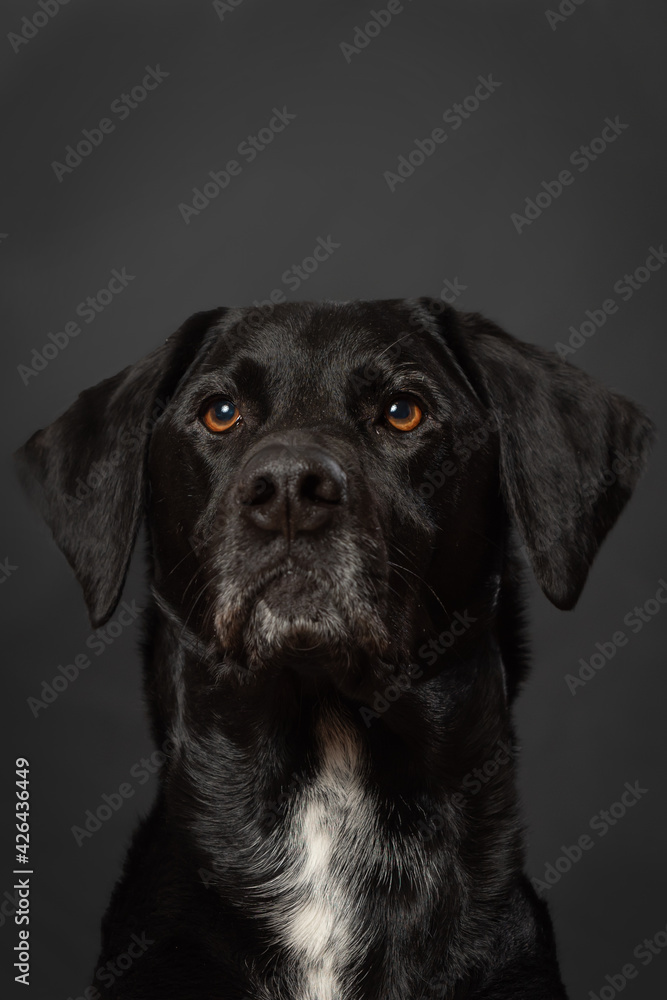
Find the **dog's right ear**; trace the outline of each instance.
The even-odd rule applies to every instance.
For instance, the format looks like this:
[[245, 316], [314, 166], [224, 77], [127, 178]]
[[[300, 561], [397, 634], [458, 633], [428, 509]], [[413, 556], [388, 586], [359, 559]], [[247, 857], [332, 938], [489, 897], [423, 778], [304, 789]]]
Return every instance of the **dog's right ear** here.
[[79, 579], [94, 628], [107, 622], [120, 597], [144, 507], [146, 481], [145, 464], [151, 429], [203, 344], [207, 332], [224, 316], [224, 308], [192, 315], [161, 347], [126, 369], [82, 393], [74, 404], [50, 426], [35, 433], [15, 455], [23, 484], [36, 501], [58, 544]]

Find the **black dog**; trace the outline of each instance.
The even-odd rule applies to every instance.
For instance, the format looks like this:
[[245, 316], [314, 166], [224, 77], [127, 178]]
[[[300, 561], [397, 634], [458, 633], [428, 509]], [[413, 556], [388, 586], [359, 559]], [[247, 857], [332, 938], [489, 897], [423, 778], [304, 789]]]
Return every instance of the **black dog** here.
[[[553, 1000], [564, 997], [548, 913], [523, 874], [522, 828], [517, 814], [511, 703], [525, 672], [518, 593], [519, 557], [509, 535], [513, 523], [544, 594], [562, 610], [574, 607], [599, 546], [631, 495], [645, 461], [653, 426], [637, 407], [544, 350], [520, 343], [477, 315], [462, 315], [432, 299], [278, 306], [270, 313], [228, 308], [197, 314], [151, 355], [85, 393], [58, 421], [33, 436], [20, 454], [56, 538], [81, 582], [94, 626], [103, 625], [118, 602], [139, 523], [148, 520], [152, 601], [145, 680], [155, 739], [167, 757], [154, 810], [138, 831], [103, 925], [102, 968], [128, 950], [134, 936], [143, 943], [129, 967], [96, 975], [97, 995], [138, 1000], [462, 1000]], [[100, 482], [83, 501], [75, 498], [76, 482], [95, 467]]]

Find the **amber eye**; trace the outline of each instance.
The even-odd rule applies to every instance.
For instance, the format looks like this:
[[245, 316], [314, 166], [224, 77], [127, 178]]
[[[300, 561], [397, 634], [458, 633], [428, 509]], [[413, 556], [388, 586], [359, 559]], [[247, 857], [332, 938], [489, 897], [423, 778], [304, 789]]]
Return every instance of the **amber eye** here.
[[405, 432], [412, 431], [421, 423], [423, 415], [422, 411], [416, 403], [407, 398], [398, 398], [389, 403], [385, 410], [385, 416], [390, 425], [396, 429]]
[[208, 430], [217, 433], [223, 432], [229, 430], [240, 421], [241, 415], [238, 409], [234, 403], [227, 399], [219, 399], [206, 406], [201, 415], [201, 419]]

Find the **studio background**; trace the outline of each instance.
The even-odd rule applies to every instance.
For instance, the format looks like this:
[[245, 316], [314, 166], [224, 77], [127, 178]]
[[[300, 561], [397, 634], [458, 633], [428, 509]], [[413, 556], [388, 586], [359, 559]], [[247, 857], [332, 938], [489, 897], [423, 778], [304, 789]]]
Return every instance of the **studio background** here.
[[[4, 301], [1, 433], [5, 475], [0, 533], [5, 685], [1, 782], [0, 925], [2, 994], [53, 1000], [80, 997], [95, 967], [100, 921], [137, 819], [149, 806], [157, 784], [141, 762], [153, 752], [141, 701], [138, 616], [99, 656], [87, 643], [92, 631], [75, 578], [17, 485], [9, 456], [32, 432], [58, 416], [80, 392], [152, 350], [193, 311], [264, 300], [277, 288], [290, 300], [445, 295], [460, 309], [481, 311], [520, 338], [550, 348], [564, 343], [611, 298], [618, 307], [590, 336], [578, 335], [570, 361], [640, 403], [664, 427], [665, 266], [627, 295], [613, 288], [667, 241], [664, 190], [665, 15], [662, 3], [590, 1], [551, 6], [537, 2], [446, 2], [403, 0], [402, 9], [357, 52], [342, 48], [387, 3], [330, 2], [69, 2], [32, 32], [24, 23], [42, 9], [33, 0], [5, 0], [1, 12], [5, 189], [0, 220]], [[667, 950], [643, 966], [632, 950], [666, 928], [664, 651], [667, 608], [654, 600], [667, 571], [663, 448], [659, 443], [633, 500], [603, 548], [576, 611], [561, 614], [529, 583], [534, 669], [515, 711], [522, 748], [520, 779], [528, 836], [528, 873], [539, 879], [631, 783], [647, 792], [547, 890], [570, 997], [598, 996], [625, 963], [634, 962], [639, 974], [623, 988], [626, 1000], [655, 1000], [667, 979]], [[31, 760], [31, 989], [14, 988], [10, 954], [18, 938], [12, 912], [14, 759]], [[72, 832], [126, 781], [135, 793], [79, 847]], [[82, 652], [92, 663], [35, 717], [29, 702]], [[573, 693], [565, 681], [621, 628], [630, 640]], [[393, 191], [386, 176], [439, 126], [448, 136]], [[196, 215], [180, 209], [233, 158], [243, 169]], [[296, 116], [251, 160], [238, 154], [238, 145], [267, 126], [276, 109]], [[76, 312], [78, 304], [108, 287], [113, 269], [132, 278], [89, 323]], [[607, 118], [627, 126], [580, 172], [569, 154], [601, 135]], [[511, 220], [566, 168], [575, 178], [530, 222]], [[115, 125], [80, 163], [63, 172], [53, 167], [106, 117]], [[474, 93], [481, 76], [495, 88], [456, 129], [442, 114]], [[312, 254], [319, 238], [339, 245], [298, 286], [284, 275]], [[150, 66], [162, 81], [123, 117], [110, 107], [145, 78]], [[82, 330], [39, 369], [34, 356], [73, 320]], [[123, 599], [144, 606], [142, 546], [138, 547]], [[654, 611], [635, 633], [623, 619], [648, 601]]]

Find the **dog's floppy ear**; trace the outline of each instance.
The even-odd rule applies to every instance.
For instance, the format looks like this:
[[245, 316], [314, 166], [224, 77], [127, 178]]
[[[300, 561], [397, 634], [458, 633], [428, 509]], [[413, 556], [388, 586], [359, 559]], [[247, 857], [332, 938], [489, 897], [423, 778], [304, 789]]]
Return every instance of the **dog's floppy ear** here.
[[636, 404], [603, 386], [553, 353], [517, 340], [477, 314], [451, 314], [441, 315], [442, 332], [483, 402], [495, 413], [500, 437], [501, 481], [505, 502], [519, 530], [537, 580], [547, 597], [561, 610], [575, 607], [598, 549], [628, 501], [643, 470], [654, 434], [654, 425]]
[[120, 597], [144, 507], [146, 483], [145, 474], [146, 456], [152, 428], [201, 346], [205, 333], [225, 312], [221, 309], [195, 314], [159, 348], [130, 367], [82, 393], [74, 404], [50, 426], [35, 433], [15, 455], [23, 484], [36, 501], [57, 542], [79, 579], [94, 628], [104, 624], [113, 612]]

